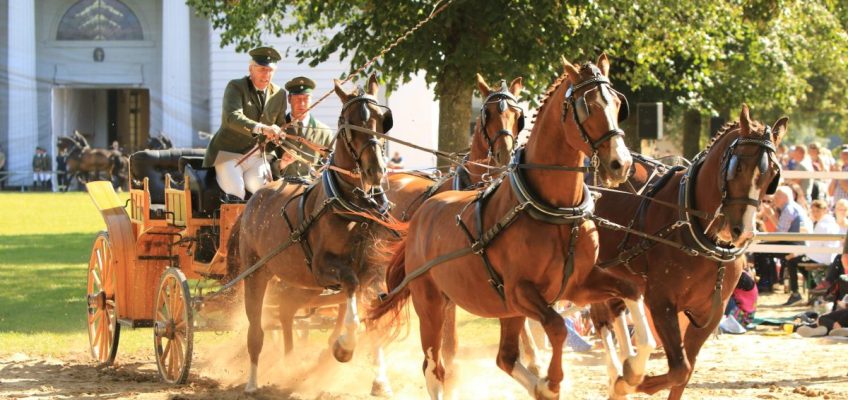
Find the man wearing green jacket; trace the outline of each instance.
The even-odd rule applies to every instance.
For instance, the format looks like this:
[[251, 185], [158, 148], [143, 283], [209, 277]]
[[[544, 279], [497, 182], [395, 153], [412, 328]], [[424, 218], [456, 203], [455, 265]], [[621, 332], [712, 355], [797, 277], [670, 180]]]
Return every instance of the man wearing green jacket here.
[[229, 195], [244, 199], [247, 192], [255, 192], [271, 179], [271, 173], [263, 152], [256, 151], [239, 164], [240, 160], [256, 145], [260, 137], [269, 140], [279, 137], [284, 139], [286, 134], [279, 129], [285, 122], [286, 92], [271, 82], [276, 68], [276, 64], [281, 58], [280, 54], [271, 47], [259, 47], [248, 52], [251, 57], [248, 76], [230, 81], [225, 90], [222, 103], [222, 124], [208, 145], [203, 165], [205, 167], [215, 167], [217, 181], [222, 190]]
[[[307, 110], [311, 103], [311, 93], [315, 86], [315, 82], [308, 78], [302, 76], [294, 78], [285, 84], [285, 88], [288, 92], [288, 98], [291, 111], [286, 117], [286, 121], [292, 124], [287, 130], [288, 134], [297, 135], [326, 148], [331, 144], [333, 133], [330, 128], [316, 119]], [[300, 143], [296, 143], [291, 146], [299, 149], [298, 155], [310, 162], [307, 164], [297, 160], [283, 151], [280, 162], [281, 176], [298, 176], [310, 179], [314, 177], [321, 162], [321, 154]]]

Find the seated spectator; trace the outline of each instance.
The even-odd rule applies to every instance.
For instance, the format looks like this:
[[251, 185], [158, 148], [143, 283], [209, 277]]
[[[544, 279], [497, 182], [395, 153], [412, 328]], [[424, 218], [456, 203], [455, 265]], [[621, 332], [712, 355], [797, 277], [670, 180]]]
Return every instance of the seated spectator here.
[[[772, 223], [776, 223], [776, 232], [798, 233], [809, 230], [804, 228], [810, 226], [809, 219], [805, 210], [797, 203], [793, 200], [793, 192], [791, 188], [787, 186], [779, 186], [773, 198], [773, 205], [763, 204], [763, 208], [775, 208], [769, 212], [763, 214]], [[787, 306], [801, 300], [798, 290], [797, 276], [793, 279], [791, 271], [786, 272], [790, 273], [790, 283], [792, 287], [792, 293], [786, 303]], [[788, 260], [795, 257], [795, 255], [787, 255], [784, 259], [782, 271], [787, 270]], [[804, 244], [803, 242], [787, 241], [782, 244]], [[779, 211], [779, 216], [776, 220], [774, 216], [777, 213], [773, 211]]]
[[403, 159], [399, 153], [400, 152], [394, 152], [393, 156], [389, 161], [387, 164], [387, 168], [390, 170], [400, 170], [404, 168], [404, 166]]
[[835, 202], [833, 214], [837, 224], [840, 228], [840, 233], [844, 233], [848, 232], [848, 199], [840, 199]]
[[[835, 253], [808, 253], [803, 255], [788, 255], [786, 266], [792, 292], [785, 305], [793, 304], [801, 299], [798, 289], [798, 264], [803, 263], [816, 263], [830, 265], [833, 261], [837, 254]], [[828, 234], [834, 234], [839, 232], [839, 228], [834, 219], [827, 211], [827, 203], [823, 200], [814, 200], [810, 211], [811, 219], [813, 223], [813, 233]], [[829, 241], [827, 242], [807, 242], [807, 246], [821, 245], [835, 249], [839, 249], [839, 241]], [[801, 273], [805, 275], [805, 280], [809, 280], [809, 275], [808, 271], [802, 269]]]
[[[725, 315], [736, 320], [740, 326], [745, 327], [752, 323], [756, 309], [756, 305], [758, 297], [758, 289], [754, 279], [747, 267], [742, 273], [735, 289], [729, 301], [725, 311]], [[730, 328], [731, 324], [725, 323], [726, 328]], [[739, 332], [729, 332], [733, 334]], [[730, 331], [733, 329], [724, 329]]]
[[[837, 203], [840, 200], [848, 199], [848, 179], [832, 179], [829, 188], [829, 193]], [[848, 145], [843, 145], [840, 152], [839, 157], [840, 159], [839, 166], [836, 165], [832, 166], [831, 170], [836, 171], [848, 171]]]
[[835, 336], [848, 336], [848, 309], [846, 309], [846, 302], [848, 302], [848, 295], [837, 301], [836, 310], [826, 314], [819, 316], [816, 323], [806, 325], [802, 325], [796, 328], [796, 332], [803, 337], [815, 337], [828, 335]]

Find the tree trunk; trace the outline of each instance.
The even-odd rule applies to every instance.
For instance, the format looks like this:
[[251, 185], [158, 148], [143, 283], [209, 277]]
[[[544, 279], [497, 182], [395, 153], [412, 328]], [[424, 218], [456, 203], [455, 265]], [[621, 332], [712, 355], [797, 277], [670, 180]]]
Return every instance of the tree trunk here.
[[699, 110], [695, 109], [689, 109], [684, 113], [683, 130], [683, 154], [686, 158], [691, 159], [700, 151], [701, 123], [701, 114]]
[[[436, 90], [439, 100], [439, 135], [438, 148], [443, 151], [450, 152], [462, 151], [469, 147], [471, 115], [471, 106], [473, 91], [473, 81], [468, 76], [464, 79], [455, 71], [445, 71], [440, 78]], [[451, 165], [446, 160], [438, 159], [438, 166]]]

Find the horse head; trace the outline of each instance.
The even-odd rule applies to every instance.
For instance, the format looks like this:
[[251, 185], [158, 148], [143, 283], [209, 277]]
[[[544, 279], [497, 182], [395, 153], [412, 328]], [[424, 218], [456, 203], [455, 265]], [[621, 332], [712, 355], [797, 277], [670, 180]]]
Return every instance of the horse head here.
[[385, 134], [391, 129], [392, 123], [391, 109], [379, 103], [376, 97], [379, 89], [376, 74], [372, 74], [365, 89], [357, 89], [350, 93], [343, 90], [338, 80], [334, 80], [335, 90], [343, 105], [339, 120], [339, 132], [333, 157], [333, 161], [336, 166], [359, 172], [366, 190], [380, 185], [386, 170], [386, 165], [383, 154], [383, 140], [365, 132], [355, 129], [357, 127]]
[[[704, 163], [704, 169], [711, 167], [710, 171], [720, 171], [715, 177], [721, 201], [714, 220], [706, 233], [720, 242], [740, 247], [753, 238], [755, 230], [755, 216], [759, 205], [763, 197], [774, 193], [780, 180], [780, 164], [776, 156], [776, 150], [787, 131], [788, 118], [784, 117], [779, 119], [771, 126], [750, 119], [748, 106], [743, 104], [738, 124], [729, 124], [718, 134], [727, 137], [717, 137], [714, 144], [708, 148], [709, 153]], [[733, 131], [738, 131], [738, 135], [733, 135]]]
[[629, 108], [625, 95], [613, 89], [608, 77], [610, 66], [610, 61], [605, 54], [600, 54], [596, 64], [588, 62], [579, 67], [571, 64], [564, 58], [562, 59], [569, 86], [564, 96], [562, 123], [575, 125], [581, 136], [566, 135], [565, 141], [571, 147], [591, 156], [592, 164], [598, 168], [596, 172], [606, 186], [616, 186], [627, 179], [632, 159], [623, 139], [624, 131], [617, 125], [629, 116]]
[[498, 167], [509, 163], [513, 151], [519, 135], [524, 126], [524, 110], [518, 104], [517, 98], [523, 88], [522, 77], [515, 78], [507, 87], [506, 81], [501, 81], [500, 87], [493, 91], [481, 75], [477, 74], [477, 86], [484, 101], [480, 111], [480, 116], [472, 140], [472, 146], [485, 146], [489, 159], [493, 160]]

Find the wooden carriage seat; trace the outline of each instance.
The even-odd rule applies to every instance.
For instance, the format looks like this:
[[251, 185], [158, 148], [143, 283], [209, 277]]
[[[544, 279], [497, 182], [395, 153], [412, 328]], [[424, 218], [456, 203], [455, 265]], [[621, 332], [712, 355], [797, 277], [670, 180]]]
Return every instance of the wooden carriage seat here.
[[182, 156], [198, 156], [203, 157], [206, 149], [170, 149], [166, 150], [148, 150], [138, 151], [130, 156], [130, 173], [132, 189], [143, 189], [143, 179], [148, 177], [151, 204], [165, 205], [165, 174], [172, 174], [172, 187], [180, 187], [182, 183], [182, 174], [179, 169], [179, 161]]
[[183, 174], [188, 175], [190, 180], [189, 187], [191, 193], [192, 211], [194, 217], [205, 218], [212, 218], [215, 211], [220, 208], [223, 192], [218, 185], [214, 168], [202, 168], [203, 156], [182, 156], [179, 161], [179, 168]]

